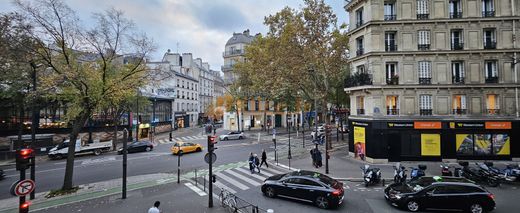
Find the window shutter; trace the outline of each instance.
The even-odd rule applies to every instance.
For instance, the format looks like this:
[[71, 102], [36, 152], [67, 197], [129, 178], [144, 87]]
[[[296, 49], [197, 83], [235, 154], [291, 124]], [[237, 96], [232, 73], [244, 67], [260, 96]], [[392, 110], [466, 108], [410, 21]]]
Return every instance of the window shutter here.
[[461, 109], [466, 109], [466, 99], [465, 95], [461, 95]]

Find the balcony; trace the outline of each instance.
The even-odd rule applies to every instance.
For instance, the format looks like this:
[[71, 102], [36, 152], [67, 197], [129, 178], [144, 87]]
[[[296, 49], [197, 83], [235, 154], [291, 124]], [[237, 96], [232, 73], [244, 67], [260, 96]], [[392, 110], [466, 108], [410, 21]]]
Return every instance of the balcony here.
[[452, 76], [452, 83], [455, 84], [464, 84], [465, 82], [465, 81], [464, 77], [462, 77]]
[[430, 19], [429, 18], [429, 14], [417, 14], [417, 19], [422, 20]]
[[226, 57], [232, 56], [241, 55], [245, 54], [245, 50], [243, 49], [233, 49], [235, 50], [227, 51], [223, 52], [223, 56]]
[[486, 83], [498, 83], [498, 76], [495, 76], [491, 77], [486, 77], [485, 82]]
[[452, 114], [457, 115], [463, 115], [467, 113], [467, 109], [452, 109]]
[[364, 24], [363, 20], [358, 20], [356, 23], [356, 28], [357, 28], [363, 25]]
[[464, 43], [459, 42], [457, 43], [452, 43], [451, 45], [451, 49], [454, 50], [463, 50], [464, 48]]
[[357, 115], [364, 115], [365, 113], [364, 109], [357, 109]]
[[364, 54], [364, 49], [362, 48], [358, 48], [356, 52], [356, 56], [360, 56]]
[[418, 50], [430, 50], [430, 44], [418, 44]]
[[387, 115], [399, 115], [399, 109], [392, 109], [387, 107]]
[[233, 65], [227, 64], [229, 65], [224, 65], [220, 68], [222, 68], [222, 72], [223, 71], [231, 70], [233, 67]]
[[419, 112], [420, 110], [420, 115], [431, 115], [433, 114], [433, 110], [431, 109], [420, 109]]
[[495, 115], [500, 114], [500, 109], [487, 109], [487, 114], [490, 115]]
[[385, 47], [385, 51], [388, 52], [393, 52], [397, 51], [397, 45], [393, 44], [395, 45], [386, 45]]
[[396, 20], [396, 15], [384, 15], [384, 20], [387, 21], [391, 21]]
[[355, 72], [355, 73], [349, 76], [346, 77], [344, 81], [344, 86], [348, 88], [351, 87], [361, 86], [368, 85], [372, 85], [372, 79], [368, 73], [362, 72]]
[[483, 11], [482, 13], [482, 17], [495, 17], [495, 11]]
[[484, 44], [484, 49], [496, 49], [496, 42], [494, 41], [486, 41]]
[[389, 78], [388, 77], [386, 81], [387, 85], [398, 85], [399, 83], [399, 77], [397, 76], [393, 76]]
[[450, 19], [458, 19], [462, 18], [462, 12], [451, 12], [449, 16]]
[[422, 85], [430, 85], [431, 83], [431, 78], [419, 78], [419, 84]]

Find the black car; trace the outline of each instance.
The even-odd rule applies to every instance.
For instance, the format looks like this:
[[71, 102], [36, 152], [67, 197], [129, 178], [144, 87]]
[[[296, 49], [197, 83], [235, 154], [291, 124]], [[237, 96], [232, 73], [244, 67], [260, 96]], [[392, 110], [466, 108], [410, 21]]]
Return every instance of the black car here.
[[[127, 153], [140, 152], [147, 152], [153, 150], [153, 145], [151, 142], [147, 141], [138, 141], [127, 145]], [[118, 154], [122, 154], [123, 153], [123, 149], [122, 147], [118, 149]]]
[[420, 177], [419, 179], [405, 183], [395, 183], [388, 186], [384, 191], [386, 199], [391, 205], [409, 210], [415, 212], [423, 209], [462, 210], [476, 213], [492, 211], [495, 207], [494, 195], [482, 187], [469, 180], [464, 178], [448, 177], [441, 177], [436, 176], [432, 177]]
[[344, 194], [343, 183], [317, 172], [307, 171], [300, 170], [284, 174], [275, 175], [267, 178], [261, 188], [264, 195], [272, 198], [278, 196], [302, 201], [311, 202], [324, 209], [338, 206], [343, 202]]
[[1, 168], [0, 171], [0, 180], [1, 180], [5, 178], [5, 174], [3, 170]]

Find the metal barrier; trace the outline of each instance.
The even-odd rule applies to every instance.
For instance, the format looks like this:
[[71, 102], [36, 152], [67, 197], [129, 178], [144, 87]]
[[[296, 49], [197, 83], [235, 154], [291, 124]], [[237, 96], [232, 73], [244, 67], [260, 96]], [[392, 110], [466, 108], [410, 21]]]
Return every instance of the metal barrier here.
[[222, 188], [220, 188], [220, 196], [219, 194], [220, 202], [221, 206], [227, 210], [228, 211], [234, 213], [267, 213], [268, 211], [250, 203], [238, 197], [234, 194]]

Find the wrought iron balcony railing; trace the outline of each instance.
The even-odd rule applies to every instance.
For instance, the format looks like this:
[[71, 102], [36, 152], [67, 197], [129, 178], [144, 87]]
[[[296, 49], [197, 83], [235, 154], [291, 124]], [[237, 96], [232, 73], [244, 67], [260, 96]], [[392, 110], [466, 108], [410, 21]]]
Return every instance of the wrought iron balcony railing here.
[[431, 115], [433, 114], [433, 110], [431, 109], [420, 109], [419, 112], [420, 110], [420, 115]]
[[429, 18], [429, 14], [417, 14], [417, 19], [422, 20], [430, 19]]
[[467, 113], [467, 109], [452, 109], [452, 113], [455, 115], [462, 115]]
[[484, 49], [496, 49], [496, 42], [494, 41], [486, 41], [484, 44]]
[[241, 55], [245, 54], [245, 50], [243, 49], [234, 49], [236, 50], [227, 51], [223, 52], [223, 55], [224, 57], [237, 55]]
[[358, 20], [356, 23], [356, 28], [357, 28], [363, 25], [364, 24], [363, 20]]
[[455, 84], [464, 84], [465, 82], [465, 81], [464, 77], [460, 77], [454, 76], [452, 78], [452, 83]]
[[449, 17], [452, 19], [457, 19], [462, 18], [462, 12], [451, 12]]
[[396, 15], [384, 15], [384, 20], [387, 21], [391, 21], [396, 20]]
[[387, 108], [387, 115], [399, 115], [399, 109], [395, 109]]
[[482, 13], [482, 17], [495, 17], [495, 11], [483, 11]]
[[464, 48], [464, 43], [459, 42], [457, 43], [452, 43], [451, 45], [451, 49], [454, 50], [463, 50]]
[[494, 76], [490, 77], [486, 77], [485, 82], [486, 83], [498, 83], [498, 76]]
[[431, 78], [419, 78], [419, 84], [424, 85], [430, 85], [431, 83]]
[[418, 50], [430, 50], [430, 44], [418, 44]]
[[357, 109], [357, 114], [360, 115], [364, 115], [365, 113], [364, 109]]
[[500, 109], [487, 109], [487, 114], [491, 115], [495, 115], [500, 114]]
[[386, 45], [385, 47], [385, 51], [388, 52], [392, 52], [397, 51], [397, 45], [393, 44], [395, 45]]
[[364, 49], [362, 48], [358, 48], [356, 52], [356, 56], [360, 56], [364, 54]]
[[388, 85], [398, 85], [399, 83], [399, 77], [395, 76], [393, 76], [391, 77], [386, 79], [387, 86]]

